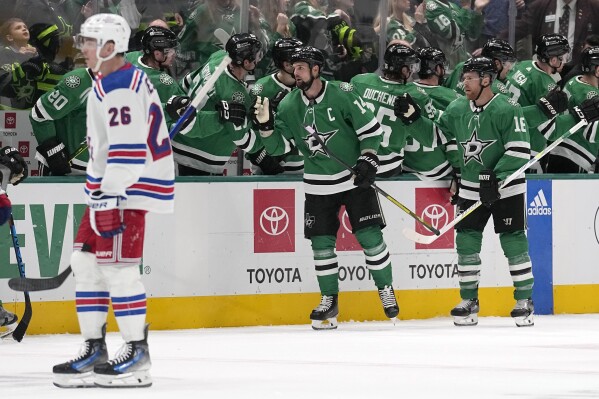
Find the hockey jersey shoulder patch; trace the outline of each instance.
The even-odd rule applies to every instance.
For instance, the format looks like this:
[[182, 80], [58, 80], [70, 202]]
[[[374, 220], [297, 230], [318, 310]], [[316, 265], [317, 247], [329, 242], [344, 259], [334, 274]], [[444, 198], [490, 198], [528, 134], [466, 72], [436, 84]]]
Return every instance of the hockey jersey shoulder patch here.
[[339, 88], [343, 91], [347, 92], [351, 92], [355, 89], [354, 88], [353, 84], [345, 82], [341, 82], [339, 85]]
[[257, 96], [258, 95], [263, 91], [264, 87], [261, 83], [256, 83], [251, 90], [251, 92], [252, 94]]
[[238, 91], [237, 91], [232, 94], [231, 99], [232, 101], [237, 103], [244, 104], [245, 102], [245, 96], [242, 92]]
[[169, 86], [173, 84], [174, 84], [174, 80], [171, 76], [166, 73], [161, 73], [159, 77], [160, 82], [165, 85]]
[[73, 89], [74, 89], [80, 86], [81, 82], [81, 80], [79, 76], [75, 75], [70, 75], [65, 78], [65, 85], [70, 88]]

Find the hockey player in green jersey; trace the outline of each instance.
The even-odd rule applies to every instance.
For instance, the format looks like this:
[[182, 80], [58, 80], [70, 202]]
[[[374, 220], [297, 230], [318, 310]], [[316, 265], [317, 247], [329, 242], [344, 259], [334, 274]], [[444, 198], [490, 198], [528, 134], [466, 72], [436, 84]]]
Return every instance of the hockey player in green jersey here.
[[[596, 173], [597, 159], [599, 152], [599, 142], [595, 133], [597, 126], [594, 122], [567, 138], [551, 151], [548, 157], [547, 173]], [[564, 90], [569, 98], [569, 104], [570, 108], [581, 105], [586, 100], [597, 97], [599, 84], [599, 47], [590, 47], [583, 50], [581, 54], [581, 67], [583, 74], [573, 78], [566, 83]]]
[[[382, 128], [363, 100], [356, 94], [351, 84], [343, 82], [325, 82], [319, 75], [325, 61], [322, 53], [314, 47], [306, 46], [295, 52], [292, 59], [297, 87], [282, 100], [278, 107], [275, 120], [268, 98], [256, 97], [254, 122], [269, 153], [282, 156], [293, 144], [304, 157], [305, 221], [304, 234], [311, 242], [316, 273], [321, 293], [321, 303], [310, 313], [313, 329], [328, 329], [337, 327], [339, 281], [337, 256], [335, 250], [337, 232], [340, 225], [338, 216], [341, 206], [345, 205], [354, 233], [364, 252], [367, 265], [377, 286], [386, 316], [394, 320], [399, 311], [392, 284], [392, 271], [389, 251], [383, 238], [382, 232], [385, 222], [376, 191], [369, 186], [374, 182], [379, 163], [377, 153], [382, 137]], [[329, 156], [317, 140], [304, 127], [309, 125], [326, 144], [328, 149], [347, 164], [354, 164], [353, 173]]]
[[[542, 97], [554, 89], [561, 78], [559, 74], [569, 59], [570, 47], [566, 38], [558, 34], [548, 34], [541, 37], [535, 49], [537, 60], [520, 61], [512, 70], [511, 74], [507, 77], [508, 82], [507, 87], [512, 99], [524, 107], [537, 104]], [[531, 157], [535, 155], [546, 147], [546, 138], [536, 129], [531, 129]], [[537, 163], [536, 172], [543, 173], [541, 165]]]
[[[533, 278], [531, 261], [528, 252], [528, 242], [525, 231], [526, 225], [525, 201], [526, 185], [524, 174], [515, 179], [499, 192], [500, 182], [530, 160], [530, 142], [528, 130], [520, 106], [508, 97], [491, 92], [491, 83], [497, 72], [492, 60], [484, 57], [470, 58], [464, 65], [463, 79], [466, 96], [453, 101], [436, 123], [446, 135], [456, 139], [462, 173], [457, 210], [458, 215], [480, 199], [484, 204], [456, 225], [456, 247], [458, 255], [458, 271], [461, 301], [451, 312], [456, 326], [477, 325], [479, 308], [478, 293], [481, 265], [480, 253], [484, 228], [491, 216], [503, 250], [508, 261], [510, 273], [513, 281], [516, 304], [511, 314], [518, 326], [533, 326], [534, 309], [532, 299]], [[399, 97], [396, 103], [396, 112], [402, 121], [410, 123], [412, 128], [427, 130], [434, 126], [432, 121], [420, 117], [417, 107], [409, 97]]]
[[[437, 116], [437, 111], [432, 103], [432, 99], [422, 90], [407, 81], [413, 73], [418, 72], [420, 63], [418, 56], [414, 50], [402, 44], [393, 43], [387, 47], [384, 56], [383, 77], [373, 73], [356, 75], [351, 81], [356, 91], [362, 98], [366, 105], [376, 116], [383, 129], [383, 138], [377, 155], [380, 161], [380, 166], [377, 176], [382, 177], [392, 177], [401, 171], [404, 148], [410, 138], [406, 135], [405, 128], [397, 122], [393, 110], [393, 105], [396, 97], [408, 92], [417, 104], [426, 111], [426, 116], [432, 119]], [[443, 166], [435, 171], [439, 164], [439, 158], [425, 157], [413, 163], [413, 171], [419, 173], [423, 176], [428, 174], [432, 175], [444, 169]], [[413, 134], [417, 140], [423, 140], [425, 145], [431, 146], [432, 142], [428, 135], [414, 131]], [[446, 173], [440, 173], [440, 177], [445, 175], [452, 170], [441, 153], [442, 161], [445, 165]]]
[[480, 34], [483, 23], [483, 18], [482, 11], [490, 1], [488, 0], [477, 0], [473, 1], [473, 9], [469, 10], [461, 7], [453, 2], [446, 0], [425, 0], [425, 15], [429, 29], [437, 36], [437, 41], [441, 49], [449, 58], [449, 67], [452, 69], [461, 61], [467, 57], [467, 52], [464, 46], [465, 39], [477, 39]]
[[39, 163], [39, 175], [63, 176], [68, 174], [79, 175], [84, 175], [89, 157], [86, 141], [86, 107], [87, 97], [95, 80], [95, 76], [90, 68], [80, 68], [67, 73], [54, 88], [54, 90], [41, 96], [31, 110], [30, 117], [33, 133], [38, 143], [37, 150], [35, 157]]
[[[274, 107], [273, 101], [276, 97], [281, 99], [285, 95], [295, 88], [295, 78], [293, 74], [293, 66], [291, 62], [291, 55], [297, 49], [303, 46], [302, 42], [294, 38], [283, 38], [277, 40], [273, 46], [272, 55], [273, 62], [279, 71], [259, 79], [254, 85], [250, 93], [252, 98], [252, 104], [257, 96], [269, 98]], [[297, 153], [297, 149], [293, 149], [291, 152], [280, 157], [271, 157], [264, 148], [252, 154], [246, 154], [246, 156], [255, 166], [259, 167], [262, 174], [273, 175], [281, 173], [294, 174], [299, 174], [303, 173], [303, 157]]]
[[251, 106], [250, 97], [244, 82], [245, 76], [254, 69], [260, 57], [262, 47], [255, 35], [248, 33], [241, 33], [231, 36], [226, 45], [226, 51], [218, 51], [211, 56], [207, 64], [185, 77], [181, 87], [188, 92], [189, 97], [193, 98], [228, 53], [232, 61], [216, 81], [214, 88], [210, 91], [204, 104], [197, 114], [196, 121], [187, 134], [177, 134], [173, 140], [173, 149], [178, 167], [179, 176], [190, 176], [222, 175], [233, 150], [237, 147], [252, 154], [261, 148], [261, 143], [256, 138], [256, 134], [250, 129], [246, 116]]

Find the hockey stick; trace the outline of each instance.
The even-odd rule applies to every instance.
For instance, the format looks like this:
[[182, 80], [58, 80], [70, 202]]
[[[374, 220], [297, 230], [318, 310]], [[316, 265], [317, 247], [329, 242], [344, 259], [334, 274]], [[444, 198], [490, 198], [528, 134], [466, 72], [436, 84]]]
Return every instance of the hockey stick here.
[[226, 54], [222, 61], [201, 88], [183, 114], [172, 127], [169, 133], [171, 141], [177, 133], [182, 129], [183, 125], [193, 113], [195, 113], [199, 105], [213, 87], [216, 81], [225, 70], [228, 65], [232, 62], [232, 59]]
[[[405, 212], [430, 231], [437, 235], [440, 234], [439, 230], [433, 227], [412, 211], [374, 183], [372, 183], [371, 187]], [[331, 152], [322, 139], [315, 130], [315, 129], [310, 126], [303, 126], [309, 132], [311, 136], [315, 138], [329, 157], [333, 159], [343, 166], [355, 176], [357, 175], [351, 166]]]
[[[19, 342], [21, 342], [26, 332], [32, 317], [32, 307], [29, 292], [24, 291], [25, 301], [25, 310], [23, 315], [17, 326], [12, 333], [13, 339]], [[9, 225], [16, 257], [19, 273], [22, 278], [25, 278], [25, 266], [22, 259], [16, 230], [12, 213], [9, 220]]]
[[62, 285], [72, 272], [70, 264], [66, 269], [56, 276], [49, 278], [29, 278], [25, 277], [17, 278], [12, 278], [7, 282], [10, 288], [16, 291], [30, 291], [30, 292], [56, 289]]
[[[424, 235], [406, 227], [402, 231], [405, 237], [412, 241], [422, 244], [430, 244], [444, 234], [458, 223], [469, 215], [482, 205], [482, 202], [479, 200], [472, 205], [457, 216], [450, 222], [441, 228], [440, 235]], [[588, 123], [586, 120], [582, 119], [579, 122], [542, 151], [538, 153], [525, 164], [505, 179], [501, 184], [499, 190], [503, 189], [508, 184], [512, 181], [517, 178], [529, 168], [558, 145], [565, 139], [574, 133]]]

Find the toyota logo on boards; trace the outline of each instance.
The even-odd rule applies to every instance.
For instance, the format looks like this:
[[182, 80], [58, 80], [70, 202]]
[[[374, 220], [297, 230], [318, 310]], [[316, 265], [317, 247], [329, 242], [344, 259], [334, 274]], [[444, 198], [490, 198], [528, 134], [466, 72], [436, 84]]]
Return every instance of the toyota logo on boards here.
[[281, 234], [286, 231], [289, 224], [289, 216], [285, 210], [277, 206], [272, 206], [265, 209], [260, 216], [260, 225], [263, 231], [267, 234], [273, 236], [277, 236]]
[[424, 209], [421, 216], [424, 220], [430, 221], [431, 226], [437, 229], [440, 229], [446, 225], [449, 221], [449, 215], [446, 209], [442, 206], [438, 204], [431, 204]]

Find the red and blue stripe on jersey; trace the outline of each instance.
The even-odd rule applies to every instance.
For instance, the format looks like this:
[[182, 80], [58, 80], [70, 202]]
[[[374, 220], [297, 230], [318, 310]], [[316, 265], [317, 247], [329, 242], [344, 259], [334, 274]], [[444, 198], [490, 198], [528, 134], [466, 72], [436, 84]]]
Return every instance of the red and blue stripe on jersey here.
[[147, 148], [146, 144], [111, 144], [109, 148], [107, 163], [110, 164], [146, 164]]
[[[134, 184], [127, 188], [126, 193], [127, 197], [134, 196], [143, 196], [161, 200], [170, 200], [174, 199], [174, 180], [164, 180], [142, 177]], [[95, 191], [100, 190], [102, 178], [95, 178], [87, 174], [87, 179], [85, 189], [84, 189], [87, 195]]]
[[128, 88], [136, 92], [138, 92], [141, 86], [145, 73], [142, 71], [136, 68], [130, 63], [126, 63], [123, 67], [119, 69], [119, 73], [113, 73], [103, 78], [96, 81], [94, 88], [94, 92], [99, 101], [102, 101], [105, 96], [112, 91], [118, 89], [123, 89]]

